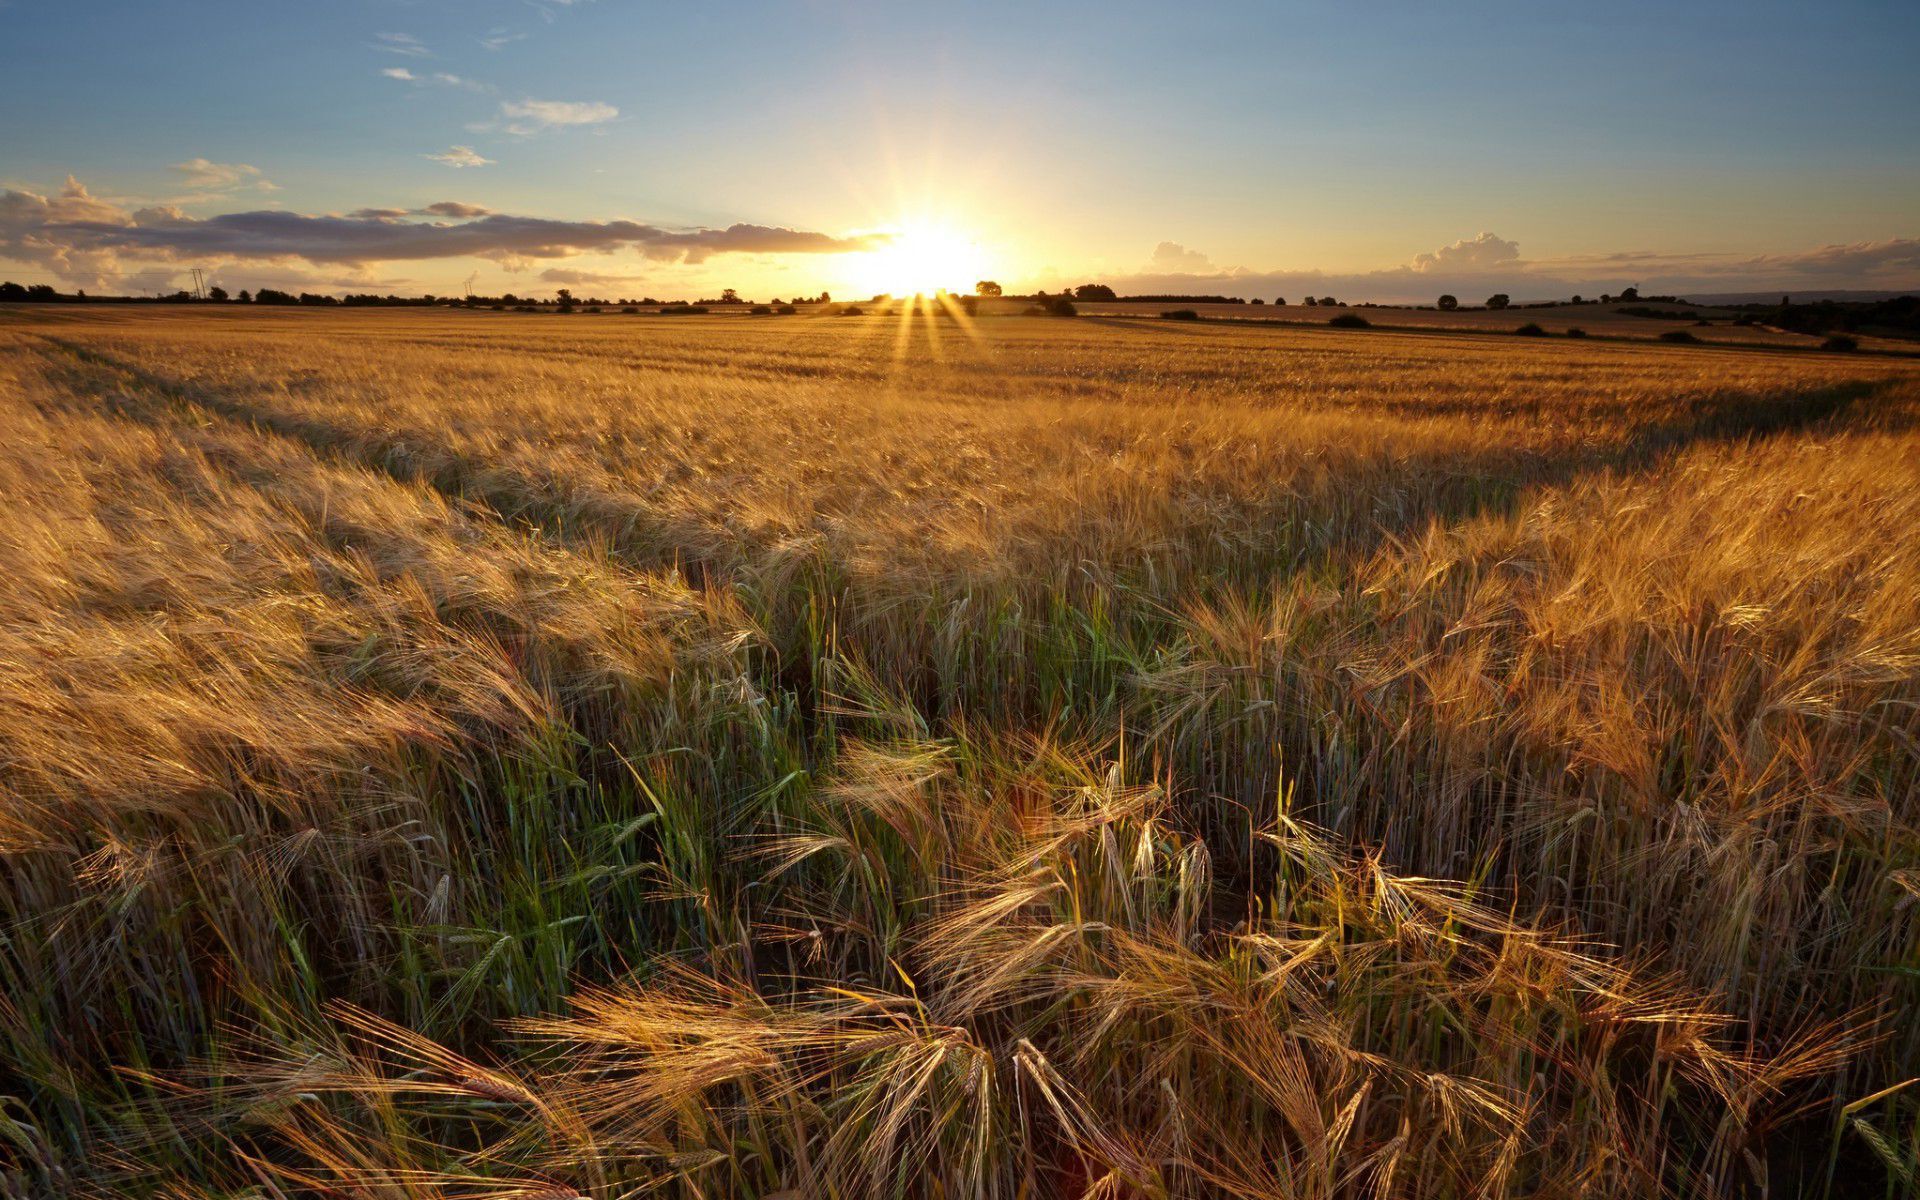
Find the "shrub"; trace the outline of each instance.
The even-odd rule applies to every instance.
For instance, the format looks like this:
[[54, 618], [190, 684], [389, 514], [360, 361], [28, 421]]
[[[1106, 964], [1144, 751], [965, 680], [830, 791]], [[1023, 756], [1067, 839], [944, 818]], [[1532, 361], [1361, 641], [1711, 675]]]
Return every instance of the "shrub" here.
[[1535, 322], [1528, 322], [1514, 330], [1517, 335], [1534, 337], [1547, 336], [1547, 331]]
[[776, 315], [792, 315], [796, 314], [797, 310], [793, 304], [787, 303], [775, 306]]
[[1575, 338], [1583, 338], [1587, 336], [1587, 332], [1583, 328], [1577, 327], [1569, 327], [1565, 332], [1565, 336]]
[[1502, 310], [1508, 307], [1510, 303], [1510, 295], [1503, 293], [1496, 293], [1488, 298], [1484, 307], [1493, 310]]
[[1048, 314], [1057, 317], [1077, 317], [1077, 309], [1073, 302], [1063, 295], [1052, 299], [1047, 305]]
[[707, 306], [699, 305], [677, 304], [664, 306], [659, 309], [660, 315], [703, 315], [709, 312]]
[[1858, 342], [1856, 338], [1845, 334], [1837, 334], [1827, 337], [1821, 344], [1821, 349], [1829, 351], [1844, 352], [1850, 352], [1858, 349]]
[[621, 312], [625, 314], [638, 314], [638, 308], [630, 305], [622, 307]]
[[491, 310], [497, 312], [505, 311], [506, 305], [497, 303], [490, 306]]
[[1687, 344], [1699, 344], [1699, 339], [1689, 331], [1684, 329], [1676, 329], [1664, 332], [1659, 335], [1659, 340], [1665, 342]]
[[757, 304], [752, 306], [749, 310], [749, 315], [772, 315], [774, 311], [772, 306], [764, 304]]
[[859, 316], [864, 315], [864, 309], [856, 305], [848, 305], [839, 310], [837, 315], [844, 316]]
[[1196, 321], [1200, 319], [1199, 314], [1194, 309], [1177, 309], [1164, 311], [1159, 315], [1164, 319], [1186, 321]]
[[1350, 329], [1371, 328], [1371, 322], [1364, 317], [1354, 313], [1344, 313], [1330, 319], [1328, 323], [1332, 327]]
[[585, 312], [597, 314], [602, 312], [602, 307], [597, 305], [591, 305], [586, 308]]

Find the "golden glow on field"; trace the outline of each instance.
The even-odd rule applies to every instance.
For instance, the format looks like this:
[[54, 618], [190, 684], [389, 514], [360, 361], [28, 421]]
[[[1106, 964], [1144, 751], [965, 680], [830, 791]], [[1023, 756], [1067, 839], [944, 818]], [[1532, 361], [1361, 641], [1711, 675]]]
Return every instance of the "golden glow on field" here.
[[860, 291], [905, 296], [934, 293], [942, 289], [957, 293], [971, 293], [976, 282], [988, 278], [989, 258], [978, 242], [946, 222], [914, 220], [889, 229], [890, 240], [880, 248], [860, 254], [847, 271]]

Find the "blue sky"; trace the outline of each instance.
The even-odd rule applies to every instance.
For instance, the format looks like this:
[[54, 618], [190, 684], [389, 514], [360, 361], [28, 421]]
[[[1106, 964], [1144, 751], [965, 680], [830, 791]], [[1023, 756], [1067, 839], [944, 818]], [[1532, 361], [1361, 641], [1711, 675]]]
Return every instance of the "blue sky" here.
[[[938, 4], [659, 4], [634, 0], [143, 0], [0, 0], [0, 261], [13, 276], [154, 288], [201, 264], [224, 278], [444, 292], [477, 270], [485, 287], [551, 291], [560, 274], [610, 281], [588, 290], [692, 295], [732, 280], [748, 292], [856, 286], [890, 269], [870, 235], [938, 226], [949, 266], [987, 270], [1014, 286], [1191, 277], [1250, 294], [1315, 285], [1388, 299], [1426, 294], [1435, 282], [1511, 282], [1519, 294], [1662, 280], [1697, 289], [1915, 286], [1920, 274], [1920, 4]], [[391, 226], [494, 222], [453, 238], [349, 227], [353, 221]], [[690, 243], [667, 235], [738, 226], [749, 231]], [[467, 206], [463, 218], [423, 211], [445, 200]]]

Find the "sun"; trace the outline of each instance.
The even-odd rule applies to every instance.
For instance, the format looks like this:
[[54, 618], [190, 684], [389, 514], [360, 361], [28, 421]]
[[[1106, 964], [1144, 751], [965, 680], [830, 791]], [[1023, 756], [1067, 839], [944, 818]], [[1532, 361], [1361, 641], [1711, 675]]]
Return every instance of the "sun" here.
[[987, 277], [988, 259], [979, 243], [947, 223], [917, 220], [902, 223], [887, 230], [888, 240], [876, 249], [859, 254], [857, 263], [850, 264], [854, 281], [863, 290], [900, 296], [935, 293], [941, 290], [959, 293], [971, 292], [976, 282]]

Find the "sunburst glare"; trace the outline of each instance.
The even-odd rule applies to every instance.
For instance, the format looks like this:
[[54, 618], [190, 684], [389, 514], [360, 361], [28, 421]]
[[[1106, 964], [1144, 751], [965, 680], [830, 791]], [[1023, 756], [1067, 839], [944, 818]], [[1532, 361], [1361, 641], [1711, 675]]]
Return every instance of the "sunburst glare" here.
[[942, 290], [964, 293], [989, 274], [990, 258], [979, 242], [945, 221], [914, 219], [888, 230], [889, 240], [880, 247], [857, 256], [859, 261], [849, 264], [849, 274], [861, 290], [896, 295], [933, 294]]

